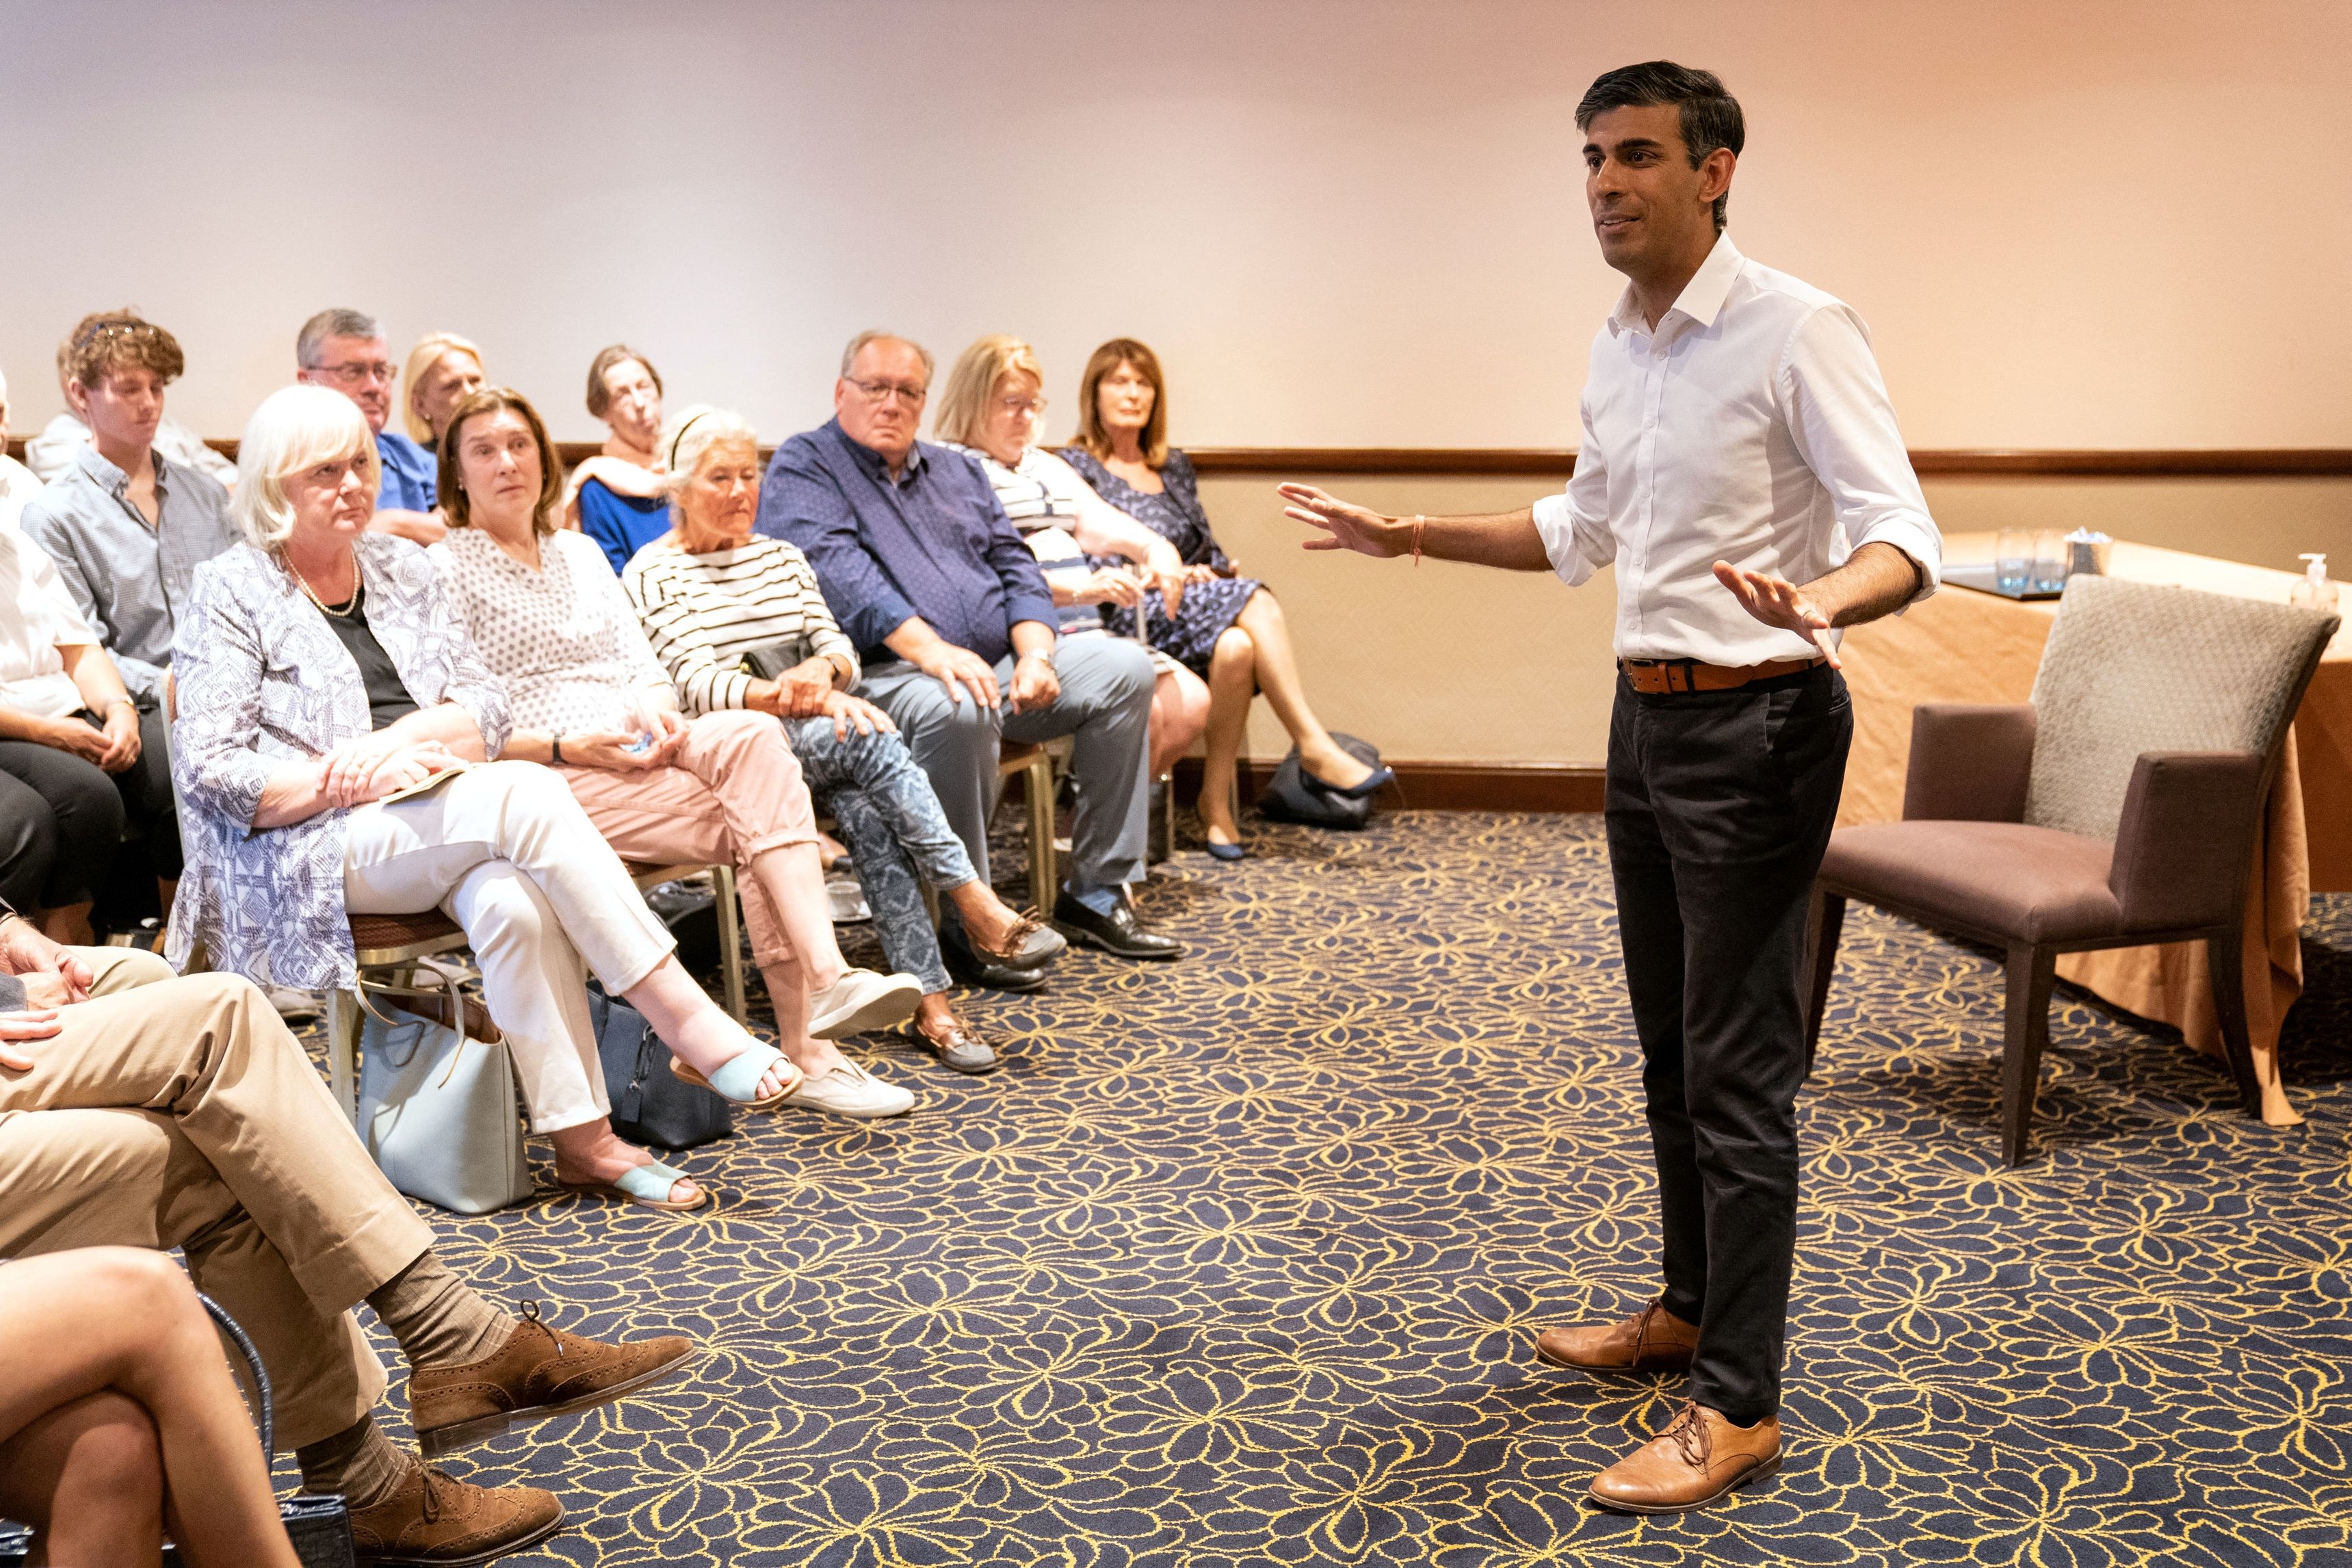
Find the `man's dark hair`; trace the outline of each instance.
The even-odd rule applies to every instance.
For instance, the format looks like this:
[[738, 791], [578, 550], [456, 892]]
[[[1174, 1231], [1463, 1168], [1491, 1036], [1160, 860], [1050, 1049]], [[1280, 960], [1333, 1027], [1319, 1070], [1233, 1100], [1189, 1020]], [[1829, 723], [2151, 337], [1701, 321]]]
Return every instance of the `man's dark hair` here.
[[[1713, 150], [1726, 147], [1737, 156], [1744, 147], [1744, 120], [1740, 107], [1716, 75], [1667, 61], [1653, 61], [1612, 69], [1595, 79], [1579, 104], [1575, 117], [1580, 132], [1588, 131], [1593, 119], [1606, 111], [1626, 107], [1672, 105], [1679, 107], [1680, 130], [1692, 167], [1696, 169]], [[1725, 228], [1728, 194], [1713, 203], [1714, 225], [1718, 235]]]

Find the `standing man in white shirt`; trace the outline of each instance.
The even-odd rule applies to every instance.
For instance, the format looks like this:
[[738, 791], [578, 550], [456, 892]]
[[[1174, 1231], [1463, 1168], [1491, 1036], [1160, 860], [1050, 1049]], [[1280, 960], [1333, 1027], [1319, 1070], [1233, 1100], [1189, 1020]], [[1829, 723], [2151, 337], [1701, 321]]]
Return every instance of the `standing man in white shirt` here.
[[1799, 1176], [1792, 1104], [1805, 1070], [1799, 983], [1807, 897], [1837, 810], [1852, 725], [1835, 630], [1898, 611], [1937, 586], [1941, 550], [1859, 317], [1834, 297], [1743, 258], [1723, 231], [1728, 190], [1745, 134], [1741, 110], [1713, 74], [1656, 61], [1603, 74], [1580, 103], [1590, 207], [1603, 257], [1630, 284], [1591, 346], [1576, 471], [1566, 491], [1511, 515], [1389, 518], [1300, 484], [1281, 487], [1292, 517], [1326, 531], [1306, 547], [1553, 572], [1573, 586], [1614, 562], [1619, 677], [1607, 759], [1607, 830], [1628, 988], [1640, 1044], [1663, 1211], [1662, 1295], [1622, 1322], [1546, 1331], [1537, 1344], [1544, 1360], [1600, 1373], [1690, 1370], [1688, 1399], [1666, 1430], [1595, 1478], [1590, 1495], [1602, 1506], [1647, 1514], [1703, 1508], [1780, 1468], [1779, 1400]]

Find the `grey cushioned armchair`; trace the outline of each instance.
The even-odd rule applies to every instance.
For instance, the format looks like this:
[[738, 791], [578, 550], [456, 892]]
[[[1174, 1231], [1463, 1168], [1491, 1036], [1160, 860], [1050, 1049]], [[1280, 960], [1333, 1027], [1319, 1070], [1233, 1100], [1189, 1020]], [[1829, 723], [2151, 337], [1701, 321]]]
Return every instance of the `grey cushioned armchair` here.
[[2003, 1154], [2013, 1166], [2026, 1154], [2056, 957], [2063, 952], [2170, 942], [2205, 941], [2217, 1012], [2242, 1105], [2260, 1115], [2242, 985], [2242, 911], [2261, 812], [2289, 724], [2338, 618], [2291, 606], [2092, 576], [2070, 580], [2027, 705], [1922, 705], [1915, 710], [1903, 821], [1843, 829], [1833, 834], [1816, 884], [1806, 1001], [1809, 1059], [1819, 1040], [1846, 900], [1853, 898], [2007, 952], [2007, 1014], [2003, 1068]]

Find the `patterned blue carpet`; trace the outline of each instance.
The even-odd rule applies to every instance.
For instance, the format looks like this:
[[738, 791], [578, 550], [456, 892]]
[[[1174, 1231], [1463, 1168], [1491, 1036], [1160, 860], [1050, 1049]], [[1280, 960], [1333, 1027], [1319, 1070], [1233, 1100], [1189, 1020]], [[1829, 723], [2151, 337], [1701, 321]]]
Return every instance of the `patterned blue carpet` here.
[[1676, 1520], [1612, 1518], [1578, 1502], [1585, 1479], [1672, 1413], [1675, 1380], [1595, 1381], [1534, 1364], [1527, 1341], [1539, 1324], [1631, 1310], [1654, 1289], [1653, 1184], [1597, 817], [1401, 813], [1352, 837], [1258, 826], [1237, 868], [1185, 851], [1154, 877], [1146, 912], [1192, 944], [1181, 965], [1138, 968], [1075, 953], [1039, 998], [976, 997], [971, 1011], [1013, 1046], [1006, 1071], [968, 1080], [890, 1041], [867, 1055], [924, 1098], [914, 1117], [870, 1126], [788, 1112], [682, 1161], [722, 1196], [715, 1215], [680, 1220], [564, 1197], [470, 1222], [435, 1215], [450, 1262], [502, 1298], [534, 1297], [588, 1331], [685, 1330], [709, 1347], [695, 1378], [646, 1399], [474, 1450], [453, 1471], [558, 1489], [572, 1522], [533, 1563], [1174, 1567], [1236, 1563], [2044, 1565], [2352, 1563], [2352, 899], [2323, 900], [2306, 945], [2313, 988], [2292, 1019], [2284, 1072], [2309, 1126], [2285, 1133], [2242, 1119], [2223, 1073], [2171, 1037], [2062, 989], [2046, 1063], [2036, 1163], [2011, 1173], [1996, 1163], [2000, 971], [1984, 956], [1869, 910], [1851, 916], [1820, 1069], [1801, 1103], [1806, 1168], [1789, 1371], [1790, 1468], [1725, 1510]]

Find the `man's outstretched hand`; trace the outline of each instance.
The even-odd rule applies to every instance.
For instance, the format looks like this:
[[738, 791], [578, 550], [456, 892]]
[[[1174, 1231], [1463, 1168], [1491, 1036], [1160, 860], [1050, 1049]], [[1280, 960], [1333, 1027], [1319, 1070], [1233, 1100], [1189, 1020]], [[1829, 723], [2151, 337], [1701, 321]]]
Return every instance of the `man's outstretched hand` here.
[[1286, 482], [1276, 489], [1286, 502], [1285, 516], [1324, 531], [1322, 537], [1310, 537], [1301, 542], [1309, 551], [1348, 550], [1375, 557], [1392, 558], [1410, 550], [1410, 540], [1400, 539], [1397, 521], [1369, 509], [1342, 500], [1314, 486]]
[[1809, 637], [1820, 647], [1832, 668], [1843, 670], [1831, 616], [1819, 607], [1809, 592], [1780, 577], [1746, 570], [1719, 560], [1713, 563], [1714, 575], [1738, 598], [1745, 610], [1759, 622]]

